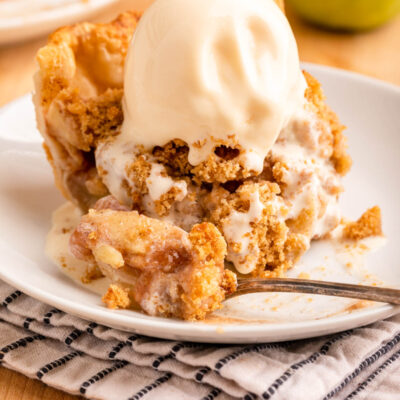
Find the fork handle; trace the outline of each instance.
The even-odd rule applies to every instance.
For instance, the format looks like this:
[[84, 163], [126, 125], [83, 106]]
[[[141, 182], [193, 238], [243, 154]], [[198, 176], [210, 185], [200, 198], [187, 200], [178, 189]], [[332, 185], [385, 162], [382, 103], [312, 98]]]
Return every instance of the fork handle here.
[[400, 290], [396, 289], [371, 286], [350, 284], [334, 282], [320, 281], [299, 279], [279, 278], [273, 279], [238, 279], [237, 291], [226, 297], [229, 298], [251, 293], [264, 292], [281, 292], [304, 293], [343, 297], [368, 300], [388, 303], [400, 305]]

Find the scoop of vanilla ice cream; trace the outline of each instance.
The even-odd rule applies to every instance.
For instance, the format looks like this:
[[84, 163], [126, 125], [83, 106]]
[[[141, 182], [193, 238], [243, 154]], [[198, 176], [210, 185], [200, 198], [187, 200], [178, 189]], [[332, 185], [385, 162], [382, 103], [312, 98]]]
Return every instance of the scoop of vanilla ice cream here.
[[120, 140], [150, 148], [156, 145], [161, 146], [174, 139], [183, 139], [189, 146], [189, 161], [193, 166], [205, 160], [218, 142], [233, 143], [235, 138], [244, 151], [252, 154], [248, 162], [261, 170], [263, 160], [280, 132], [296, 109], [300, 108], [304, 100], [305, 81], [300, 70], [296, 42], [286, 17], [273, 0], [157, 0], [144, 14], [135, 33], [128, 52], [125, 67], [124, 121]]

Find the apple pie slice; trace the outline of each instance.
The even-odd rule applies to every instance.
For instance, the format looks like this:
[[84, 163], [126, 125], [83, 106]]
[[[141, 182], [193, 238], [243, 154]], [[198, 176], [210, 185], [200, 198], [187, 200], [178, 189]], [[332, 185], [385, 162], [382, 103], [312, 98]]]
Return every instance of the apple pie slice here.
[[[338, 199], [343, 189], [341, 179], [350, 169], [351, 160], [347, 152], [343, 126], [327, 104], [318, 81], [309, 74], [298, 69], [297, 105], [295, 111], [284, 102], [272, 107], [271, 97], [254, 86], [250, 79], [264, 79], [261, 66], [267, 59], [272, 66], [268, 74], [277, 74], [270, 84], [280, 89], [293, 65], [277, 68], [286, 58], [298, 63], [297, 50], [274, 34], [292, 35], [285, 18], [270, 0], [266, 6], [277, 17], [275, 26], [258, 6], [259, 0], [232, 3], [232, 10], [241, 9], [251, 14], [241, 35], [237, 37], [236, 19], [227, 11], [227, 23], [220, 28], [213, 19], [217, 10], [226, 10], [226, 0], [214, 0], [186, 2], [157, 0], [155, 6], [142, 17], [134, 12], [125, 13], [109, 24], [82, 23], [56, 31], [37, 55], [39, 68], [35, 76], [35, 105], [39, 129], [45, 140], [44, 147], [53, 170], [57, 187], [85, 213], [71, 238], [71, 250], [75, 256], [99, 268], [113, 282], [103, 299], [109, 307], [128, 308], [138, 304], [148, 314], [189, 319], [203, 319], [207, 313], [219, 308], [225, 296], [235, 289], [236, 275], [264, 277], [283, 276], [310, 246], [311, 241], [328, 235], [341, 221]], [[244, 130], [259, 129], [264, 119], [270, 119], [270, 126], [279, 127], [272, 145], [262, 157], [257, 159], [236, 130], [225, 136], [217, 129], [190, 143], [185, 132], [179, 131], [166, 141], [150, 145], [139, 144], [129, 127], [135, 124], [128, 111], [127, 98], [137, 95], [131, 91], [127, 97], [126, 63], [143, 62], [148, 68], [136, 68], [133, 80], [137, 88], [150, 83], [141, 76], [159, 68], [156, 79], [164, 79], [155, 92], [142, 92], [149, 102], [146, 107], [137, 99], [136, 119], [141, 120], [140, 110], [155, 110], [140, 126], [160, 126], [160, 121], [183, 121], [191, 128], [193, 121], [181, 110], [188, 110], [196, 116], [205, 115], [204, 122], [217, 119], [222, 126], [230, 126], [228, 103], [235, 107], [232, 126], [243, 124]], [[200, 69], [211, 66], [212, 74], [197, 74], [190, 68], [176, 78], [174, 65], [185, 65], [185, 53], [189, 58], [203, 45], [210, 45], [211, 59], [206, 51]], [[162, 47], [179, 29], [182, 21], [189, 37], [177, 36], [176, 46]], [[193, 20], [181, 21], [183, 14], [171, 8], [172, 3], [191, 15]], [[143, 50], [143, 42], [152, 46], [160, 42], [160, 51]], [[246, 57], [263, 60], [254, 71]], [[190, 95], [178, 99], [174, 97], [178, 89]], [[162, 101], [173, 104], [177, 109], [168, 110]], [[210, 16], [210, 29], [206, 18], [211, 8], [216, 12]], [[168, 27], [168, 17], [177, 22], [175, 26]], [[194, 162], [193, 153], [206, 154]], [[199, 90], [199, 97], [190, 97], [191, 91]], [[197, 7], [205, 12], [197, 19]], [[252, 137], [262, 143], [263, 134]], [[197, 79], [206, 77], [203, 88]], [[166, 57], [165, 66], [156, 57]], [[191, 35], [197, 37], [187, 46]], [[290, 118], [278, 119], [290, 112]]]

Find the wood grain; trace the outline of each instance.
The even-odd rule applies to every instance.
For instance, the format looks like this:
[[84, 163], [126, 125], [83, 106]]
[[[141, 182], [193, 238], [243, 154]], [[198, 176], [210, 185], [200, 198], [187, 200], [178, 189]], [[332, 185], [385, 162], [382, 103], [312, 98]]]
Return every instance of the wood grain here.
[[3, 400], [78, 400], [83, 398], [79, 396], [74, 396], [52, 388], [37, 380], [30, 379], [18, 373], [0, 366], [0, 399]]
[[[360, 34], [341, 34], [320, 30], [306, 24], [300, 20], [288, 8], [287, 13], [298, 42], [300, 57], [303, 61], [318, 63], [346, 69], [361, 73], [400, 85], [400, 19], [393, 21], [389, 24], [377, 30]], [[26, 43], [0, 48], [0, 106], [32, 90], [33, 86], [31, 77], [35, 70], [34, 56], [38, 48], [45, 43], [45, 39], [41, 38]], [[70, 395], [49, 387], [38, 381], [30, 379], [18, 373], [0, 367], [0, 400], [66, 400], [79, 399], [79, 397]], [[119, 6], [111, 12], [101, 15], [97, 20], [109, 20], [116, 14], [124, 9], [146, 7], [152, 0], [123, 0]]]

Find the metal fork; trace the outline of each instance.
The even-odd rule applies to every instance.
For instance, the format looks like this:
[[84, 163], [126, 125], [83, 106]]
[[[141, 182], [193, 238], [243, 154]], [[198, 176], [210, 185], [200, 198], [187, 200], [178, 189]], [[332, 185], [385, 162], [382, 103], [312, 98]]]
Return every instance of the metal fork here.
[[235, 292], [227, 296], [227, 299], [251, 293], [266, 292], [281, 292], [304, 293], [343, 297], [375, 301], [400, 305], [400, 290], [396, 289], [372, 286], [361, 285], [322, 281], [300, 279], [280, 278], [274, 279], [238, 279], [237, 288]]

